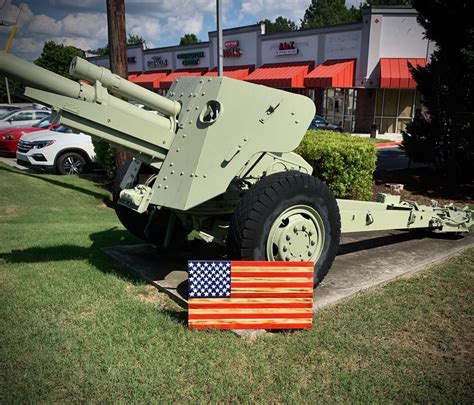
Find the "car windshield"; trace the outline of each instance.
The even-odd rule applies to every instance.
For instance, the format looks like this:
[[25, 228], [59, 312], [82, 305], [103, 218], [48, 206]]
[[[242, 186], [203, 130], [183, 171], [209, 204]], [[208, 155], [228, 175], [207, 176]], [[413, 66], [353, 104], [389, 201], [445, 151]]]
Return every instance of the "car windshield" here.
[[17, 112], [19, 110], [8, 110], [10, 111], [1, 112], [0, 115], [0, 119], [5, 119]]
[[315, 116], [315, 122], [320, 123], [326, 123], [326, 122], [323, 118], [319, 116]]
[[37, 123], [33, 125], [33, 127], [38, 128], [44, 128], [48, 127], [51, 123], [51, 117], [50, 117], [43, 118], [43, 119]]
[[61, 125], [55, 129], [55, 132], [66, 133], [72, 133], [72, 130], [70, 128], [63, 125]]

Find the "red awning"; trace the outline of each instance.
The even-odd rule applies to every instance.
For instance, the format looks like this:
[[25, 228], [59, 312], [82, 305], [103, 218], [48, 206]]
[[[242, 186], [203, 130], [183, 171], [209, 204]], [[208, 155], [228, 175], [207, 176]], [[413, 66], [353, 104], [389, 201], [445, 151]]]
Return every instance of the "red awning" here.
[[203, 68], [205, 69], [187, 70], [177, 70], [167, 75], [165, 79], [160, 82], [160, 88], [170, 88], [174, 80], [181, 77], [186, 77], [201, 76], [205, 73], [207, 72], [207, 68]]
[[[250, 66], [244, 66], [228, 67], [224, 67], [224, 76], [227, 77], [240, 80], [244, 80], [249, 74], [249, 73], [254, 67], [254, 65]], [[216, 68], [211, 71], [204, 74], [204, 76], [217, 76], [217, 68]]]
[[411, 74], [409, 67], [410, 63], [413, 67], [419, 66], [423, 67], [426, 66], [426, 58], [380, 58], [380, 88], [416, 88], [416, 83]]
[[311, 62], [294, 62], [291, 63], [265, 64], [248, 75], [244, 80], [254, 83], [279, 88], [302, 88], [305, 75], [309, 72], [313, 65]]
[[355, 65], [357, 60], [353, 59], [346, 59], [344, 60], [328, 60], [317, 67], [305, 77], [304, 82], [305, 87], [313, 88], [318, 87], [329, 88], [333, 87], [346, 88], [354, 87]]
[[132, 80], [134, 83], [148, 88], [160, 88], [160, 83], [162, 79], [164, 79], [169, 71], [164, 71], [162, 72], [144, 73]]
[[133, 82], [135, 78], [136, 79], [139, 75], [141, 73], [132, 73], [128, 75], [128, 80]]

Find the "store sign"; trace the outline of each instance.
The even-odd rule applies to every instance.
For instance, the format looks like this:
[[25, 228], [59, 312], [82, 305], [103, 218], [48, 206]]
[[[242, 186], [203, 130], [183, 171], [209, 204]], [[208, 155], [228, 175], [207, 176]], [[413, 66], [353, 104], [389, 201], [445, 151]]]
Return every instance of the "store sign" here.
[[200, 63], [200, 58], [202, 58], [205, 56], [204, 52], [191, 52], [193, 53], [189, 53], [179, 54], [178, 53], [177, 58], [182, 60], [182, 64], [187, 66], [192, 65], [199, 65]]
[[225, 41], [225, 47], [228, 48], [237, 48], [239, 45], [239, 41], [237, 40], [228, 40], [230, 41]]
[[239, 47], [239, 41], [237, 40], [229, 40], [224, 43], [225, 47], [223, 50], [223, 54], [224, 58], [235, 57], [240, 57], [242, 53]]
[[149, 68], [166, 67], [168, 66], [168, 60], [159, 56], [153, 56], [155, 57], [151, 57], [151, 59], [147, 61], [147, 65]]
[[275, 55], [279, 56], [288, 55], [298, 54], [299, 50], [296, 48], [294, 40], [289, 42], [283, 42], [279, 44], [279, 48], [275, 53]]

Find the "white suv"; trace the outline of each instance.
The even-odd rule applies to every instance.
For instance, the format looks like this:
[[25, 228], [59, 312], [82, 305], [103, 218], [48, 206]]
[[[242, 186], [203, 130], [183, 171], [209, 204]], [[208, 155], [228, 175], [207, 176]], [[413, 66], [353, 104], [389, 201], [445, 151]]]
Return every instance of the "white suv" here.
[[93, 144], [90, 136], [80, 133], [79, 134], [73, 133], [71, 129], [62, 125], [54, 130], [48, 130], [25, 134], [21, 137], [18, 146], [16, 155], [18, 164], [38, 168], [49, 169], [53, 169], [60, 174], [78, 174], [83, 172], [96, 162], [96, 157]]

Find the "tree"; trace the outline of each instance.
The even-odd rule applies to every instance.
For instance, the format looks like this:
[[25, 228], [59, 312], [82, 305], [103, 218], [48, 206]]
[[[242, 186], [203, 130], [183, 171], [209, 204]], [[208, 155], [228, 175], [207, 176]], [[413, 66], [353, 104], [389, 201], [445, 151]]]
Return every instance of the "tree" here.
[[298, 29], [298, 28], [295, 22], [282, 16], [278, 16], [273, 23], [268, 19], [258, 21], [259, 24], [264, 23], [265, 25], [265, 32], [268, 33], [286, 32], [290, 31], [294, 31]]
[[49, 70], [66, 77], [72, 78], [69, 74], [69, 66], [73, 57], [78, 56], [84, 58], [85, 56], [85, 52], [78, 48], [71, 46], [66, 46], [62, 44], [58, 44], [53, 41], [49, 41], [44, 44], [42, 52], [39, 58], [34, 61], [35, 64]]
[[187, 45], [194, 44], [202, 42], [194, 33], [189, 33], [191, 34], [185, 34], [185, 35], [181, 37], [179, 45]]
[[[433, 163], [448, 180], [451, 185], [473, 182], [474, 178], [474, 28], [471, 18], [474, 13], [474, 3], [470, 0], [413, 0], [413, 4], [419, 13], [418, 20], [425, 30], [425, 36], [436, 45], [429, 63], [424, 67], [412, 68], [412, 73], [417, 83], [417, 87], [421, 94], [426, 113], [418, 116], [407, 128], [404, 138], [404, 147], [412, 160]], [[445, 28], [450, 26], [448, 35]]]
[[361, 17], [360, 10], [353, 7], [349, 10], [345, 4], [345, 0], [312, 0], [311, 3], [307, 9], [301, 23], [301, 28], [315, 28], [328, 25], [338, 24], [358, 21]]
[[129, 45], [146, 44], [146, 43], [145, 39], [141, 36], [139, 35], [135, 35], [129, 34], [127, 40], [127, 45]]
[[[142, 37], [138, 35], [133, 35], [129, 34], [127, 40], [127, 45], [146, 44], [146, 40]], [[104, 47], [100, 47], [94, 50], [89, 50], [89, 52], [93, 54], [98, 56], [102, 56], [109, 55], [110, 50], [108, 42]]]
[[[9, 78], [8, 81], [9, 90], [12, 102], [25, 101], [29, 101], [23, 95], [25, 89], [25, 85], [13, 79]], [[0, 75], [0, 102], [5, 103], [8, 101], [7, 90], [6, 92], [5, 76]]]

